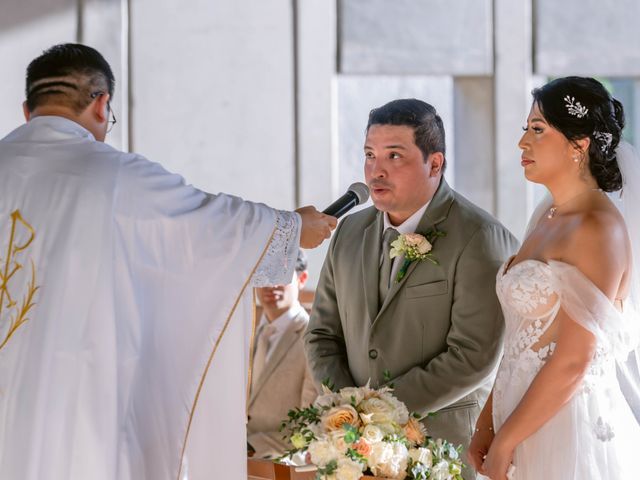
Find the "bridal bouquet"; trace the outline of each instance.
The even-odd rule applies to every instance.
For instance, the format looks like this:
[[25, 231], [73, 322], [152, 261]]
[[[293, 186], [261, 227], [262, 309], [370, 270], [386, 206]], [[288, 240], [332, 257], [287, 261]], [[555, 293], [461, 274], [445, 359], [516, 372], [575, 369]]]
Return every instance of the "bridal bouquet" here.
[[366, 471], [378, 477], [398, 479], [429, 480], [462, 480], [460, 450], [447, 441], [428, 437], [424, 428], [415, 415], [410, 415], [405, 405], [392, 395], [390, 388], [372, 389], [367, 386], [358, 388], [351, 387], [335, 392], [323, 385], [323, 392], [309, 408], [291, 410], [281, 427], [293, 448], [286, 453], [283, 459], [299, 453], [306, 453], [307, 459], [318, 467], [317, 478], [321, 480], [359, 480]]

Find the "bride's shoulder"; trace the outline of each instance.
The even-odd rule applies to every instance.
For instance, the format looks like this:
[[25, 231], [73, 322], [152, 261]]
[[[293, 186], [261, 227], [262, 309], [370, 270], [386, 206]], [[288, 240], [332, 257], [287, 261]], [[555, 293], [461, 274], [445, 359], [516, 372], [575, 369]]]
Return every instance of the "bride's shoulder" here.
[[617, 249], [622, 248], [626, 251], [626, 245], [627, 233], [624, 221], [618, 210], [614, 207], [608, 208], [595, 209], [580, 213], [574, 220], [574, 228], [571, 229], [569, 246], [569, 250], [572, 251], [576, 248], [580, 249], [584, 248], [588, 250], [592, 248]]
[[576, 267], [607, 295], [615, 294], [618, 288], [620, 280], [626, 271], [628, 263], [628, 248], [626, 228], [621, 216], [617, 212], [606, 209], [598, 209], [581, 214], [575, 220], [575, 225], [567, 239], [562, 257], [563, 261]]

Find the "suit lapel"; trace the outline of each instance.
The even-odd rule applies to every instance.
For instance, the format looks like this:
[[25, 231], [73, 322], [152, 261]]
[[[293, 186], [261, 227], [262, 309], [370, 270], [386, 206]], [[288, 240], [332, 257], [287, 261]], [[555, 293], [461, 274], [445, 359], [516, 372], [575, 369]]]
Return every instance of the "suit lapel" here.
[[[416, 229], [416, 233], [425, 234], [430, 230], [436, 227], [436, 225], [446, 219], [454, 198], [453, 192], [443, 177], [437, 191], [429, 204]], [[391, 287], [383, 304], [380, 309], [376, 318], [376, 321], [384, 311], [406, 282], [420, 262], [414, 261], [409, 266], [403, 279], [399, 282], [392, 281]], [[437, 248], [437, 242], [442, 240], [442, 238], [434, 243], [434, 248]]]
[[378, 289], [382, 235], [383, 217], [382, 213], [378, 212], [374, 220], [364, 231], [362, 254], [362, 269], [364, 288], [365, 303], [369, 319], [372, 324], [378, 312], [378, 300], [379, 294]]
[[301, 331], [306, 324], [304, 315], [300, 312], [295, 318], [284, 333], [270, 357], [268, 362], [260, 377], [251, 392], [250, 406], [259, 392], [283, 360], [287, 353], [298, 339]]

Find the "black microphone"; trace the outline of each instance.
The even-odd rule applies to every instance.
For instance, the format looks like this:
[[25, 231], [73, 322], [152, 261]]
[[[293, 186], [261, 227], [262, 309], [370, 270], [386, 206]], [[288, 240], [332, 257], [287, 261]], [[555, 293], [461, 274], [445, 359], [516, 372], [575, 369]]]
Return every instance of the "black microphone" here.
[[339, 198], [324, 210], [322, 213], [338, 218], [343, 215], [356, 206], [367, 201], [369, 197], [369, 189], [364, 183], [356, 182], [349, 187], [346, 193]]

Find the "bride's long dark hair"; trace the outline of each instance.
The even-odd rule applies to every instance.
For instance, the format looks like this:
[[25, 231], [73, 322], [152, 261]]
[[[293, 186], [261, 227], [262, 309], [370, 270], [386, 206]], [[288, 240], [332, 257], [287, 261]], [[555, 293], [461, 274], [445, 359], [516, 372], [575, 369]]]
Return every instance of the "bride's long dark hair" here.
[[616, 149], [619, 143], [625, 122], [623, 105], [610, 95], [603, 85], [593, 78], [571, 76], [554, 80], [532, 92], [534, 100], [548, 123], [563, 134], [571, 142], [589, 137], [591, 141], [588, 152], [588, 166], [599, 187], [607, 192], [617, 191], [622, 188], [622, 178], [616, 156]]

